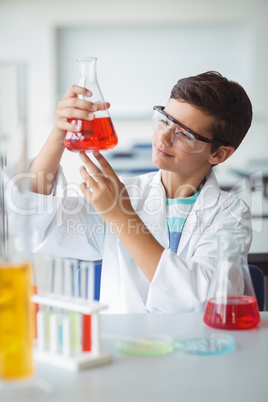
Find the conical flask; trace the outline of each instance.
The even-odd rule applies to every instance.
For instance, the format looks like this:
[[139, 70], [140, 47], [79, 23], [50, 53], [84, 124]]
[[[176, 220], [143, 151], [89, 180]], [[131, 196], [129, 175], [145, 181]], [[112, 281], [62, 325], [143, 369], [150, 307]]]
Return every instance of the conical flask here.
[[245, 232], [237, 231], [223, 230], [219, 232], [219, 260], [210, 287], [204, 317], [204, 322], [211, 327], [230, 330], [248, 329], [256, 326], [260, 320], [259, 310], [249, 270], [244, 251], [247, 246], [248, 239]]
[[96, 66], [97, 58], [90, 57], [86, 58], [79, 58], [78, 61], [80, 78], [79, 85], [88, 89], [92, 92], [92, 97], [84, 97], [80, 95], [81, 99], [87, 100], [91, 102], [102, 102], [104, 106], [104, 110], [99, 110], [94, 113], [94, 119], [90, 121], [86, 120], [77, 120], [73, 119], [69, 120], [72, 124], [81, 126], [81, 131], [77, 132], [67, 132], [65, 138], [65, 146], [68, 150], [77, 152], [91, 150], [107, 150], [112, 149], [118, 144], [118, 139], [108, 110], [106, 107], [105, 102], [98, 83], [97, 77]]

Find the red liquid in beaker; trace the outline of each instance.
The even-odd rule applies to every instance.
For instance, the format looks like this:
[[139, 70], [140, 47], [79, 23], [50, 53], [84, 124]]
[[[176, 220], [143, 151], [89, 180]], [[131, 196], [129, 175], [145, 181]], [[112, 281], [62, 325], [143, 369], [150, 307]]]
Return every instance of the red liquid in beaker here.
[[204, 322], [208, 325], [215, 328], [222, 329], [232, 329], [236, 330], [243, 329], [247, 329], [255, 327], [260, 321], [260, 316], [258, 307], [256, 299], [252, 297], [244, 296], [230, 296], [222, 301], [218, 299], [211, 299], [207, 302], [206, 309], [204, 317]]
[[96, 118], [92, 121], [82, 120], [68, 120], [73, 124], [81, 126], [81, 131], [76, 133], [68, 131], [65, 138], [64, 144], [67, 149], [71, 151], [99, 150], [106, 150], [114, 148], [118, 144], [118, 139], [114, 129], [113, 124], [110, 117], [104, 117], [100, 118]]

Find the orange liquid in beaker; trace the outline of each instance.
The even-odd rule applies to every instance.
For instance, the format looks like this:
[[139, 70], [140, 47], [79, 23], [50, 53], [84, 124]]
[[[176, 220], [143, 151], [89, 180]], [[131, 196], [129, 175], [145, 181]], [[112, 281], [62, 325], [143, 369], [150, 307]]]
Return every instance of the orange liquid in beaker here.
[[27, 378], [33, 376], [34, 372], [32, 352], [33, 344], [33, 306], [30, 300], [31, 294], [31, 265], [27, 263], [0, 263], [0, 376], [2, 379], [9, 380]]
[[92, 121], [82, 120], [68, 120], [73, 124], [81, 126], [81, 131], [76, 133], [68, 131], [65, 138], [64, 144], [67, 149], [71, 151], [99, 150], [106, 150], [114, 148], [118, 144], [118, 139], [114, 129], [114, 127], [110, 117], [104, 117], [100, 118], [96, 118]]
[[206, 309], [204, 317], [204, 322], [208, 325], [215, 328], [222, 329], [232, 329], [236, 330], [243, 329], [247, 329], [255, 327], [260, 321], [260, 316], [258, 307], [256, 299], [252, 297], [244, 296], [232, 296], [228, 298], [221, 303], [221, 300], [215, 299], [211, 299], [207, 302]]

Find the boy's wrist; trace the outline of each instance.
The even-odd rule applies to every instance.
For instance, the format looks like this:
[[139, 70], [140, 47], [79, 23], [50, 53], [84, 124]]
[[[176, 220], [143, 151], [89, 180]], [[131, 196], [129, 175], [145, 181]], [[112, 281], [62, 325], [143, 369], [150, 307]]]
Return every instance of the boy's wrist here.
[[129, 213], [124, 212], [119, 216], [111, 221], [107, 222], [117, 236], [121, 239], [127, 236], [136, 235], [140, 233], [146, 234], [150, 233], [146, 226], [133, 209], [133, 212]]
[[51, 132], [49, 138], [52, 141], [54, 146], [57, 146], [63, 149], [63, 151], [65, 147], [64, 142], [66, 132], [62, 130], [55, 127], [54, 127]]

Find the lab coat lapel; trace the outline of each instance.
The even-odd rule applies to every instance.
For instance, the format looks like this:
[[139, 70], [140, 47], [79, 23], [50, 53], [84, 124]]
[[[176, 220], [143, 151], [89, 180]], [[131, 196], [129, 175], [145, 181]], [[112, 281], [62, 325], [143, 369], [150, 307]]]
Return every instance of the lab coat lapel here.
[[161, 182], [161, 171], [159, 171], [148, 185], [144, 190], [143, 199], [139, 202], [143, 203], [142, 208], [139, 213], [139, 206], [137, 209], [139, 215], [141, 219], [156, 239], [163, 247], [168, 248], [169, 244], [168, 230], [166, 222], [166, 197], [164, 188]]
[[206, 182], [199, 195], [185, 223], [182, 233], [178, 249], [177, 254], [181, 255], [186, 252], [186, 248], [190, 241], [194, 246], [204, 231], [211, 223], [212, 216], [210, 215], [209, 210], [214, 210], [213, 208], [217, 202], [220, 194], [220, 190], [214, 173], [212, 169], [208, 175]]

